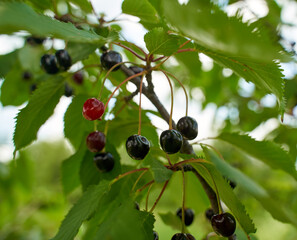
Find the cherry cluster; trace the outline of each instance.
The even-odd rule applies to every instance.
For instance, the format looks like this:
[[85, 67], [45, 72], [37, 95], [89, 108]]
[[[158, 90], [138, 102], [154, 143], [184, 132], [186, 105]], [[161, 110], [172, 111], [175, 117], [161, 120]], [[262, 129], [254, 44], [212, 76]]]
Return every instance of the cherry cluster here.
[[71, 67], [72, 63], [71, 57], [70, 56], [66, 49], [62, 49], [57, 51], [56, 51], [55, 55], [49, 54], [45, 54], [42, 56], [40, 61], [41, 63], [42, 68], [44, 69], [46, 73], [51, 74], [57, 74], [60, 70], [65, 71], [66, 71]]

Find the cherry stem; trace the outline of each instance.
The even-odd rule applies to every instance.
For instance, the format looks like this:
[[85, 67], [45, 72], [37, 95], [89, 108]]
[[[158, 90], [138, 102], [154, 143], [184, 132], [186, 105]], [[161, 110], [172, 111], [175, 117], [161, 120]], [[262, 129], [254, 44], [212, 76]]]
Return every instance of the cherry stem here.
[[177, 163], [172, 166], [173, 169], [180, 165], [182, 165], [188, 163], [205, 163], [212, 164], [212, 163], [204, 159], [187, 159], [189, 160], [185, 160]]
[[161, 60], [165, 58], [167, 56], [162, 56], [158, 58], [152, 60], [152, 62], [156, 62]]
[[222, 208], [220, 201], [220, 199], [218, 189], [216, 184], [212, 175], [206, 167], [202, 164], [199, 165], [202, 166], [208, 173], [211, 178], [214, 185], [215, 190], [217, 197], [217, 201], [219, 210], [219, 214], [223, 213]]
[[160, 193], [153, 206], [149, 212], [152, 213], [158, 203], [162, 196], [168, 184], [169, 180], [167, 180], [164, 185]]
[[140, 93], [139, 98], [139, 122], [138, 135], [141, 135], [141, 101], [142, 91], [142, 87], [143, 83], [144, 75], [142, 75], [139, 89], [139, 95]]
[[141, 168], [139, 169], [135, 169], [119, 175], [114, 179], [110, 182], [110, 185], [114, 184], [116, 182], [126, 176], [132, 174], [136, 172], [142, 171], [146, 171], [150, 169], [146, 168]]
[[172, 128], [172, 123], [173, 107], [173, 100], [174, 102], [173, 95], [173, 88], [170, 80], [168, 76], [165, 72], [161, 70], [162, 72], [166, 77], [168, 81], [170, 87], [171, 93], [171, 106], [169, 120], [169, 130], [173, 129]]
[[133, 192], [135, 188], [142, 177], [147, 171], [143, 171], [139, 176], [135, 182], [132, 188], [132, 190]]
[[148, 211], [148, 202], [151, 189], [153, 185], [152, 183], [149, 187], [146, 198], [146, 203], [145, 210]]
[[98, 99], [100, 99], [102, 95], [103, 88], [108, 77], [111, 72], [117, 67], [121, 65], [126, 63], [130, 63], [135, 64], [132, 62], [127, 61], [125, 62], [121, 62], [116, 64], [109, 69], [103, 79], [101, 87], [99, 92]]
[[166, 157], [170, 166], [172, 167], [172, 163], [171, 163], [169, 155], [166, 153]]
[[129, 42], [129, 43], [137, 48], [146, 56], [148, 55], [142, 48], [133, 43]]
[[116, 87], [116, 88], [112, 93], [108, 99], [105, 105], [105, 110], [104, 108], [105, 112], [108, 105], [109, 102], [117, 90], [125, 83], [134, 78], [145, 74], [146, 72], [147, 71], [143, 71], [143, 72], [133, 75], [127, 78]]
[[136, 192], [140, 192], [144, 190], [145, 188], [149, 186], [155, 182], [154, 180], [153, 180], [149, 182], [139, 189], [136, 190]]
[[179, 50], [180, 49], [190, 42], [192, 41], [190, 40], [185, 41], [183, 44], [182, 44], [179, 46]]
[[177, 53], [188, 52], [198, 52], [197, 49], [189, 48], [187, 49], [183, 49], [177, 50], [176, 54]]
[[130, 48], [126, 46], [121, 44], [122, 43], [114, 42], [111, 44], [117, 45], [127, 50], [137, 57], [138, 58], [144, 61], [146, 61], [146, 59], [141, 56], [135, 52], [135, 51]]
[[185, 233], [185, 208], [186, 192], [185, 194], [186, 190], [186, 186], [185, 179], [184, 169], [182, 167], [182, 174], [183, 184], [182, 199], [182, 233]]
[[97, 121], [94, 121], [94, 131], [97, 131]]
[[186, 90], [184, 86], [180, 80], [174, 75], [171, 73], [164, 70], [161, 70], [162, 72], [167, 74], [172, 77], [179, 83], [183, 90], [185, 95], [186, 101], [186, 117], [188, 114], [188, 95]]

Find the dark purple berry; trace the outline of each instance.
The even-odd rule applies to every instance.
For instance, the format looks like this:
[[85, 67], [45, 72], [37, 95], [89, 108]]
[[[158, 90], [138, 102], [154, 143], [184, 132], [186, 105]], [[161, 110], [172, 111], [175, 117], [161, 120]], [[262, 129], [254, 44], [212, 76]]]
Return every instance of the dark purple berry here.
[[160, 138], [160, 144], [162, 148], [166, 153], [171, 154], [177, 153], [181, 149], [183, 141], [182, 135], [177, 131], [173, 129], [169, 130], [167, 130], [162, 132]]
[[25, 80], [30, 80], [32, 78], [32, 74], [30, 72], [26, 71], [24, 73], [23, 71], [22, 78]]
[[206, 210], [205, 212], [205, 216], [210, 222], [211, 219], [215, 214], [213, 209], [211, 208], [210, 208]]
[[189, 140], [192, 140], [196, 138], [198, 134], [198, 125], [196, 120], [190, 117], [186, 116], [180, 119], [179, 120], [177, 124], [177, 129], [184, 137], [185, 138]]
[[30, 85], [30, 93], [33, 93], [37, 88], [37, 84], [34, 84]]
[[154, 239], [155, 240], [159, 240], [159, 237], [157, 232], [153, 231]]
[[211, 219], [211, 223], [213, 228], [216, 233], [224, 237], [228, 237], [232, 235], [235, 232], [236, 228], [236, 221], [232, 214], [228, 213], [221, 213], [223, 214], [218, 214], [213, 216]]
[[69, 84], [65, 83], [64, 94], [66, 97], [71, 97], [73, 94], [73, 89]]
[[58, 73], [59, 69], [57, 63], [57, 61], [54, 55], [46, 54], [41, 57], [41, 65], [44, 70], [49, 74], [54, 74]]
[[[186, 208], [184, 213], [185, 217], [185, 225], [187, 226], [191, 225], [194, 219], [194, 211], [192, 209], [188, 208]], [[177, 216], [181, 219], [182, 219], [182, 208], [179, 208], [176, 213]]]
[[194, 236], [190, 235], [192, 234], [186, 233], [177, 233], [170, 239], [173, 240], [195, 240]]
[[[102, 54], [100, 60], [101, 58], [101, 63], [103, 67], [109, 70], [110, 69], [115, 65], [121, 62], [122, 62], [122, 58], [120, 54], [118, 52], [114, 51], [107, 51]], [[119, 69], [120, 67], [121, 66], [117, 66], [111, 71], [115, 71]]]
[[150, 144], [148, 140], [143, 136], [139, 135], [133, 135], [129, 137], [126, 142], [126, 148], [128, 155], [132, 158], [137, 160], [141, 160], [145, 158], [145, 157], [148, 153], [150, 149]]
[[62, 50], [58, 50], [55, 54], [56, 57], [59, 65], [61, 69], [65, 71], [69, 69], [71, 67], [72, 63], [72, 61], [70, 56], [67, 51], [68, 50], [63, 49]]
[[98, 131], [94, 131], [89, 134], [86, 139], [86, 143], [88, 148], [91, 152], [98, 152], [102, 150], [105, 146], [106, 140], [104, 133]]
[[142, 73], [140, 72], [144, 71], [144, 69], [140, 67], [136, 66], [130, 66], [129, 69], [131, 69], [135, 74]]
[[99, 153], [94, 156], [94, 162], [99, 170], [103, 172], [108, 172], [112, 170], [115, 162], [113, 157], [112, 154], [107, 152], [108, 153]]
[[83, 81], [84, 76], [82, 71], [81, 71], [74, 73], [72, 77], [73, 81], [77, 84], [80, 85], [84, 82]]
[[26, 42], [32, 46], [41, 45], [45, 40], [45, 38], [41, 38], [32, 36], [30, 36], [26, 38]]

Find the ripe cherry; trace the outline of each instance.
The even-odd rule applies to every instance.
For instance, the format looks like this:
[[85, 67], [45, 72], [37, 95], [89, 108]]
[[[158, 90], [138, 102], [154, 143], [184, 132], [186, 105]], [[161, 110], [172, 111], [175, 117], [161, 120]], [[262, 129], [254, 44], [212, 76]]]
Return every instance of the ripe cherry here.
[[[108, 51], [103, 53], [100, 59], [103, 67], [109, 70], [111, 68], [115, 65], [121, 62], [122, 62], [122, 58], [120, 54], [118, 52], [114, 51]], [[111, 71], [115, 71], [119, 69], [121, 67], [119, 66], [118, 66]]]
[[159, 237], [157, 232], [153, 231], [154, 239], [155, 240], [159, 240]]
[[213, 228], [216, 233], [221, 235], [225, 237], [228, 237], [232, 235], [235, 231], [236, 227], [236, 223], [235, 219], [232, 214], [228, 213], [221, 213], [223, 214], [218, 214], [213, 216], [211, 219], [211, 223]]
[[[185, 225], [187, 226], [191, 225], [194, 219], [194, 212], [193, 210], [189, 208], [185, 208], [185, 212], [184, 213], [185, 217], [184, 221], [185, 219]], [[176, 213], [177, 216], [181, 219], [182, 219], [182, 208], [179, 208]]]
[[45, 38], [41, 38], [32, 36], [30, 36], [26, 38], [26, 42], [32, 46], [41, 45], [45, 40]]
[[61, 50], [56, 51], [55, 55], [57, 59], [59, 65], [61, 69], [65, 71], [67, 70], [71, 67], [72, 63], [72, 61], [70, 56], [68, 52], [66, 51], [68, 50], [63, 49]]
[[137, 160], [141, 160], [145, 158], [145, 157], [148, 153], [150, 149], [150, 144], [148, 140], [144, 136], [138, 135], [133, 135], [129, 137], [126, 142], [126, 148], [128, 155], [132, 158]]
[[104, 133], [98, 131], [94, 131], [89, 134], [86, 139], [86, 143], [88, 148], [91, 152], [98, 152], [102, 150], [105, 146], [106, 140]]
[[83, 73], [84, 72], [80, 71], [75, 73], [74, 73], [72, 77], [73, 80], [76, 84], [81, 85], [83, 82], [83, 76], [84, 78]]
[[41, 65], [44, 70], [49, 74], [54, 74], [58, 73], [59, 69], [57, 63], [57, 61], [54, 55], [46, 54], [41, 57]]
[[94, 157], [94, 162], [96, 166], [100, 171], [104, 172], [108, 172], [112, 170], [114, 166], [115, 162], [113, 157], [111, 153], [107, 152], [105, 153], [97, 153]]
[[160, 144], [162, 148], [166, 153], [171, 154], [177, 153], [181, 148], [182, 147], [183, 139], [181, 134], [177, 131], [173, 129], [169, 130], [167, 130], [162, 132], [160, 138]]
[[173, 240], [195, 240], [194, 236], [190, 235], [192, 234], [186, 233], [177, 233], [170, 239]]
[[89, 120], [93, 120], [100, 119], [104, 112], [104, 105], [102, 102], [95, 98], [91, 98], [86, 100], [83, 106], [83, 112], [82, 112], [85, 119]]
[[71, 97], [73, 94], [74, 90], [73, 89], [69, 84], [65, 83], [64, 91], [64, 95], [67, 97]]
[[211, 208], [210, 208], [206, 210], [205, 213], [206, 218], [210, 221], [213, 216], [215, 215], [214, 210]]
[[178, 120], [177, 127], [178, 130], [186, 139], [191, 140], [192, 140], [197, 137], [198, 133], [198, 125], [196, 120], [190, 117], [186, 116]]

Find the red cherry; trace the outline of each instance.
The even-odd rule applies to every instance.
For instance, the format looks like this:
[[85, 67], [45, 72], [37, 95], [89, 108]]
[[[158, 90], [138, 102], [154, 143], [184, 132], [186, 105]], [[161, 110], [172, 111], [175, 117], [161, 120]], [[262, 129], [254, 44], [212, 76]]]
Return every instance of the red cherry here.
[[102, 102], [95, 98], [91, 98], [87, 100], [86, 101], [83, 106], [83, 112], [82, 112], [85, 119], [89, 120], [93, 120], [100, 119], [104, 112], [104, 105]]
[[94, 131], [89, 134], [86, 139], [86, 143], [88, 148], [91, 152], [98, 152], [102, 150], [104, 148], [106, 140], [105, 137], [104, 133], [98, 131]]

